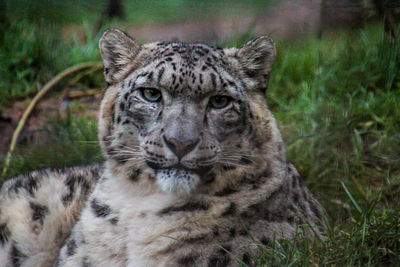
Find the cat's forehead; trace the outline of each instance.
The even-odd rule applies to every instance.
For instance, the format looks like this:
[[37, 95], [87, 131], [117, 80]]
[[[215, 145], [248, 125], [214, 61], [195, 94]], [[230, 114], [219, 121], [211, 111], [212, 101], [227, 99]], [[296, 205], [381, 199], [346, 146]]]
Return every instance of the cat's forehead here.
[[180, 55], [184, 57], [184, 58], [188, 57], [199, 58], [210, 56], [218, 57], [219, 56], [223, 56], [224, 53], [222, 48], [216, 46], [200, 43], [171, 42], [156, 42], [154, 43], [145, 44], [142, 48], [148, 49], [158, 57], [168, 57], [176, 55]]
[[134, 81], [130, 83], [137, 87], [158, 87], [163, 88], [175, 94], [204, 95], [214, 92], [228, 92], [235, 93], [240, 86], [229, 71], [229, 65], [222, 49], [204, 44], [196, 43], [197, 44], [181, 43], [166, 43], [160, 42], [143, 46], [148, 51], [149, 57], [146, 65], [136, 70], [129, 78]]
[[153, 43], [143, 47], [148, 50], [149, 57], [149, 61], [157, 62], [157, 67], [163, 64], [170, 65], [174, 71], [183, 72], [188, 69], [198, 72], [204, 72], [210, 68], [216, 72], [218, 67], [226, 64], [226, 61], [223, 49], [205, 44], [199, 43], [195, 43], [173, 42], [169, 43], [161, 42]]

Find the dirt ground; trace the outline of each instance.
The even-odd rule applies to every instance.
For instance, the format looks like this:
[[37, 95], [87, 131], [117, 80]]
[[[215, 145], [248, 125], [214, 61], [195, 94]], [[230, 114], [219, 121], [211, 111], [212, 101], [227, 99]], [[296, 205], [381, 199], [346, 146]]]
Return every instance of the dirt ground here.
[[[97, 120], [98, 110], [101, 102], [102, 94], [101, 93], [95, 95], [76, 98], [60, 97], [48, 97], [43, 99], [35, 108], [28, 119], [19, 137], [18, 142], [19, 146], [25, 144], [29, 141], [34, 143], [43, 141], [47, 139], [45, 132], [40, 131], [48, 121], [49, 118], [60, 116], [65, 116], [68, 110], [73, 116], [87, 115]], [[16, 101], [9, 106], [3, 109], [2, 113], [0, 116], [0, 156], [5, 154], [8, 150], [11, 141], [12, 135], [22, 115], [31, 100], [24, 100]]]

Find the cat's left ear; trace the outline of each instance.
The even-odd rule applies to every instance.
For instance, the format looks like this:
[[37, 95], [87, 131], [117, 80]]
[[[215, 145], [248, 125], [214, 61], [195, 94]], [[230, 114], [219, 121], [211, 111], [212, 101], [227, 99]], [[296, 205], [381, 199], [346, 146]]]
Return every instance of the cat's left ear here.
[[266, 36], [261, 36], [245, 44], [242, 48], [238, 49], [236, 55], [239, 65], [239, 67], [243, 72], [246, 77], [252, 80], [257, 84], [253, 85], [258, 89], [264, 91], [266, 90], [268, 84], [270, 71], [271, 71], [272, 65], [276, 56], [276, 49], [275, 45], [273, 41], [270, 37]]

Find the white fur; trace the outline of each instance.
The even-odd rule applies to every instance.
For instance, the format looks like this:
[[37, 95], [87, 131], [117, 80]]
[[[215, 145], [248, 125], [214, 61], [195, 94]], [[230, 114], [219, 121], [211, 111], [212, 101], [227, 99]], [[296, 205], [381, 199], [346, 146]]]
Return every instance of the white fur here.
[[157, 183], [163, 191], [169, 194], [187, 195], [196, 187], [200, 180], [200, 178], [198, 174], [192, 172], [188, 172], [181, 170], [175, 169], [165, 171], [158, 171], [156, 177]]

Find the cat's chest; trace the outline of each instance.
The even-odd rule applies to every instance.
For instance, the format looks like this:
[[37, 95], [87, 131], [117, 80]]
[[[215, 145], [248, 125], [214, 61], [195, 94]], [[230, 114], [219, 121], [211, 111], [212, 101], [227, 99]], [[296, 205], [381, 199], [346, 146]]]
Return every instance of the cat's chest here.
[[127, 188], [117, 182], [109, 181], [97, 187], [90, 198], [83, 215], [86, 219], [83, 226], [90, 232], [93, 237], [91, 241], [95, 243], [99, 242], [111, 249], [117, 242], [119, 247], [124, 247], [128, 262], [136, 262], [136, 266], [152, 266], [150, 259], [154, 251], [158, 251], [165, 248], [170, 242], [168, 235], [183, 222], [174, 218], [167, 218], [159, 213], [167, 207], [172, 206], [177, 200], [175, 196], [168, 195], [164, 193], [143, 194], [140, 188]]

